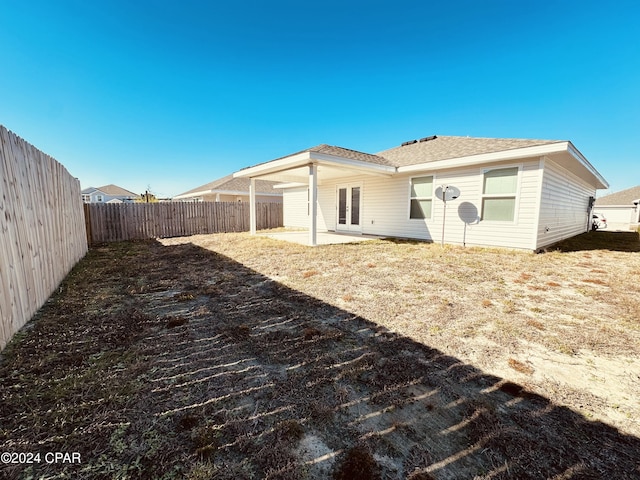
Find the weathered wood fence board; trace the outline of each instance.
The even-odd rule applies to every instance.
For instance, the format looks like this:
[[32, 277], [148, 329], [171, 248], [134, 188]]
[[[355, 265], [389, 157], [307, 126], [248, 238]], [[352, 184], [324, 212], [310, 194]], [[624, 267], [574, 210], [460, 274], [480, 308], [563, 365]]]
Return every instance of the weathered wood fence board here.
[[62, 165], [0, 125], [0, 350], [4, 347], [16, 331], [20, 329], [43, 304], [72, 268], [87, 253], [87, 244], [79, 181], [70, 175]]
[[[214, 202], [188, 203], [172, 202], [174, 203], [149, 203], [85, 204], [86, 231], [89, 243], [96, 243], [182, 236], [227, 232], [235, 232], [250, 231], [249, 203]], [[283, 217], [282, 204], [272, 203], [257, 203], [256, 208], [257, 229], [275, 228], [283, 225]]]

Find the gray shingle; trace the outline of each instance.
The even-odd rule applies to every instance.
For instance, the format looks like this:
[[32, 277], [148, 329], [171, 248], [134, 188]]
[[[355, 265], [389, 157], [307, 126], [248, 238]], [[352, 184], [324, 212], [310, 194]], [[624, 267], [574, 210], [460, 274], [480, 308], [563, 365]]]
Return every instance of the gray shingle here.
[[637, 186], [610, 194], [597, 199], [596, 206], [609, 205], [632, 205], [634, 201], [640, 199], [640, 186]]
[[435, 139], [392, 148], [378, 153], [377, 155], [385, 158], [394, 166], [399, 167], [482, 154], [493, 153], [515, 149], [557, 143], [562, 142], [558, 140], [509, 139], [450, 136], [437, 136]]

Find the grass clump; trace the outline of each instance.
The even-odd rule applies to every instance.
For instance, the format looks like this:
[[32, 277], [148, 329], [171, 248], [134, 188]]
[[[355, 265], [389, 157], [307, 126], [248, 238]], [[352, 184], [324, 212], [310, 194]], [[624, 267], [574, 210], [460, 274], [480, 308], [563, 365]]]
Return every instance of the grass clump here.
[[380, 468], [369, 450], [364, 446], [359, 445], [351, 448], [347, 451], [335, 470], [333, 476], [334, 480], [376, 480], [381, 479]]

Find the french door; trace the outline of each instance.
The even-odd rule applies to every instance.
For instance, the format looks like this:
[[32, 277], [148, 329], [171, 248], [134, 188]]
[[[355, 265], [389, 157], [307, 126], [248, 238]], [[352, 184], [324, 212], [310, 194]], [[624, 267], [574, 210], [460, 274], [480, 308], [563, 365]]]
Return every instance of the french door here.
[[336, 214], [337, 219], [336, 226], [336, 231], [346, 232], [361, 233], [362, 229], [361, 224], [361, 210], [362, 188], [362, 184], [337, 185], [337, 198], [336, 202], [337, 210]]

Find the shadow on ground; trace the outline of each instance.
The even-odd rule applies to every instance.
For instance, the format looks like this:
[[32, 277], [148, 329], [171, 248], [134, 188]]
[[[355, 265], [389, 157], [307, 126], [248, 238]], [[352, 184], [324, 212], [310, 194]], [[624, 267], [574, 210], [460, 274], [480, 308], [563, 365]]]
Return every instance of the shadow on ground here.
[[111, 244], [92, 249], [35, 319], [9, 344], [0, 367], [0, 451], [19, 452], [79, 452], [81, 464], [0, 464], [5, 479], [58, 475], [62, 478], [272, 478], [399, 478], [426, 479], [497, 478], [640, 478], [640, 440], [583, 416], [425, 345], [407, 339], [353, 314], [288, 288], [220, 254], [188, 244], [166, 247], [154, 242]]
[[631, 231], [591, 231], [565, 240], [548, 248], [548, 250], [558, 250], [564, 252], [592, 250], [606, 250], [624, 252], [640, 252], [640, 233]]

